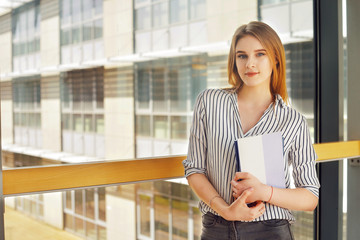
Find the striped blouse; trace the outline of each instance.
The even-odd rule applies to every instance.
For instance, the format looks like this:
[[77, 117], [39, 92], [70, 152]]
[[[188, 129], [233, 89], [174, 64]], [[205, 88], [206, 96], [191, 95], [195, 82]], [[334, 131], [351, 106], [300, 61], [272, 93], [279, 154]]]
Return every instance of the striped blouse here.
[[[195, 173], [200, 173], [205, 174], [220, 196], [230, 205], [233, 200], [231, 187], [230, 183], [234, 176], [236, 171], [235, 150], [234, 143], [235, 139], [260, 135], [273, 132], [281, 132], [284, 140], [284, 158], [286, 163], [284, 167], [285, 175], [286, 188], [290, 188], [290, 185], [307, 189], [318, 197], [319, 189], [320, 185], [316, 173], [315, 166], [316, 154], [313, 148], [306, 120], [303, 115], [285, 104], [281, 97], [277, 95], [274, 103], [271, 104], [254, 127], [244, 134], [242, 130], [239, 113], [237, 105], [237, 95], [236, 91], [217, 89], [208, 89], [199, 94], [194, 109], [193, 121], [190, 134], [189, 145], [187, 159], [183, 161], [186, 177]], [[274, 219], [286, 219], [292, 222], [295, 220], [291, 212], [287, 209], [266, 203], [266, 212], [260, 217], [253, 221], [258, 221]], [[200, 211], [204, 214], [208, 212], [216, 213], [206, 204], [201, 200], [199, 204]]]

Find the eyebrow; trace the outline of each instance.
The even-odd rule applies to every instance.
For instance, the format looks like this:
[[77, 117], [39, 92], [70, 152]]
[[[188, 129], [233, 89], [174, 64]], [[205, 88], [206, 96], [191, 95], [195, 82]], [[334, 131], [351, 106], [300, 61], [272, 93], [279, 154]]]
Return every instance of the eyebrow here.
[[[265, 51], [266, 53], [266, 50], [264, 49], [258, 49], [254, 51], [256, 52], [260, 52]], [[247, 53], [245, 51], [239, 50], [235, 52], [237, 53], [235, 54], [240, 53]]]

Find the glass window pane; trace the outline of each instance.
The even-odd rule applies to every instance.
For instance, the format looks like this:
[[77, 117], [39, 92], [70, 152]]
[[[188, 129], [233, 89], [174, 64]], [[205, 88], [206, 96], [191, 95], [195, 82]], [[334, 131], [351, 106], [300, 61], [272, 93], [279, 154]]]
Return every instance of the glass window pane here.
[[65, 208], [71, 210], [72, 210], [72, 196], [71, 198], [72, 193], [71, 191], [67, 191], [63, 194], [65, 194], [65, 200], [66, 198], [65, 203]]
[[137, 116], [136, 117], [136, 134], [137, 136], [150, 137], [151, 132], [150, 131], [150, 116], [143, 116], [139, 115]]
[[86, 217], [91, 219], [95, 219], [95, 204], [94, 206], [95, 200], [94, 202], [95, 189], [87, 189], [85, 190], [86, 198], [85, 202], [86, 208]]
[[73, 230], [74, 232], [74, 218], [73, 216], [69, 214], [65, 214], [65, 229]]
[[194, 79], [191, 79], [191, 72], [190, 68], [186, 67], [174, 67], [172, 68], [171, 68], [169, 73], [170, 101], [171, 111], [174, 112], [183, 112], [187, 111], [190, 106], [188, 108], [188, 102], [189, 94], [191, 90], [191, 83]]
[[82, 132], [83, 130], [82, 116], [77, 114], [75, 115], [73, 115], [73, 130], [77, 132]]
[[186, 140], [187, 138], [187, 119], [189, 119], [185, 116], [174, 116], [172, 117], [171, 118], [171, 139], [181, 139]]
[[166, 97], [165, 90], [165, 69], [163, 68], [157, 68], [153, 69], [153, 87], [152, 91], [153, 97], [153, 105], [154, 111], [157, 111], [162, 112], [167, 111]]
[[65, 28], [67, 29], [61, 29], [61, 44], [62, 46], [66, 46], [66, 45], [70, 44], [71, 40], [70, 37], [71, 39], [71, 29], [69, 28]]
[[95, 239], [93, 240], [97, 239], [96, 228], [95, 224], [91, 223], [86, 221], [86, 235], [87, 239]]
[[105, 222], [106, 220], [106, 199], [105, 188], [98, 188], [98, 193], [99, 209], [99, 219]]
[[94, 0], [95, 15], [98, 15], [103, 13], [103, 0]]
[[205, 18], [206, 16], [206, 0], [190, 0], [190, 19], [196, 19]]
[[80, 235], [85, 235], [84, 222], [84, 220], [79, 218], [75, 217], [75, 232], [79, 234]]
[[168, 136], [169, 130], [168, 121], [168, 117], [164, 116], [154, 116], [154, 127], [153, 125], [154, 133], [154, 137], [160, 139], [166, 139], [170, 136]]
[[202, 213], [200, 211], [197, 207], [192, 207], [193, 219], [193, 228], [194, 234], [193, 239], [195, 240], [199, 240], [201, 239], [202, 227]]
[[75, 24], [80, 22], [81, 20], [81, 1], [77, 0], [73, 0], [72, 3], [72, 13], [71, 11], [72, 17], [72, 23]]
[[88, 132], [86, 133], [92, 132], [94, 131], [93, 120], [93, 116], [91, 115], [84, 115], [84, 132]]
[[150, 219], [151, 198], [148, 196], [144, 195], [140, 195], [139, 197], [140, 213], [140, 232], [142, 235], [150, 237], [151, 236], [150, 229], [150, 223], [151, 217]]
[[61, 23], [62, 25], [69, 24], [71, 19], [71, 0], [62, 0], [61, 3]]
[[160, 3], [158, 4], [154, 4], [152, 10], [152, 16], [153, 22], [152, 20], [153, 26], [154, 27], [162, 27], [167, 25], [168, 23], [168, 4], [166, 3]]
[[83, 26], [83, 41], [88, 41], [92, 39], [92, 29], [93, 27], [92, 22], [86, 22], [88, 23], [84, 23]]
[[104, 134], [104, 115], [96, 115], [96, 133], [100, 134]]
[[83, 207], [84, 209], [83, 200], [83, 190], [75, 190], [75, 213], [82, 215], [84, 214], [84, 210]]
[[187, 202], [173, 199], [172, 202], [172, 216], [173, 214], [172, 221], [172, 231], [174, 238], [176, 235], [176, 239], [186, 240], [188, 239], [187, 234], [188, 236], [188, 211], [189, 207]]
[[94, 21], [94, 39], [102, 38], [103, 34], [103, 20], [101, 19]]
[[144, 7], [142, 8], [136, 9], [135, 14], [135, 25], [137, 30], [149, 29], [151, 26], [150, 9], [150, 7]]
[[187, 19], [187, 0], [170, 0], [170, 22], [172, 23], [185, 22]]
[[141, 109], [148, 109], [150, 105], [149, 106], [150, 96], [150, 75], [148, 70], [140, 70], [137, 75], [137, 89], [136, 87], [137, 92], [137, 96], [138, 108]]
[[107, 238], [106, 228], [101, 226], [98, 226], [98, 240], [106, 240]]
[[76, 26], [72, 28], [72, 43], [75, 44], [80, 43], [81, 39], [81, 31], [80, 26]]
[[[82, 18], [84, 20], [90, 20], [92, 17], [93, 1], [94, 0], [82, 0], [82, 13], [83, 11]], [[76, 0], [79, 1], [81, 0]]]
[[155, 239], [169, 239], [169, 213], [170, 201], [168, 197], [167, 197], [156, 195], [154, 199], [155, 203], [154, 205], [155, 217]]

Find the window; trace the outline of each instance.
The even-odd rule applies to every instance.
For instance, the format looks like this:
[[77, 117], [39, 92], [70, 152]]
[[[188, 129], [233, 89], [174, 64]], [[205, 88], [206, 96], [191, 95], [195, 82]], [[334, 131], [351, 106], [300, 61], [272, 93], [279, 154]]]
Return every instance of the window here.
[[61, 30], [60, 34], [61, 52], [61, 63], [66, 64], [76, 62], [92, 60], [102, 58], [104, 54], [103, 49], [103, 43], [102, 39], [103, 33], [103, 22], [102, 18], [103, 6], [103, 0], [62, 0], [60, 5], [61, 11], [60, 17], [61, 19]]

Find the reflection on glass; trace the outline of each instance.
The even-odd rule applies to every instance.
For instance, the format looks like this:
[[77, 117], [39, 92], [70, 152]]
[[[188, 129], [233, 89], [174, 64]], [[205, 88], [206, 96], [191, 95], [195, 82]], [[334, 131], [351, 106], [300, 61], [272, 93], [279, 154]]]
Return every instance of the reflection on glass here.
[[171, 23], [184, 22], [187, 20], [187, 0], [170, 0], [170, 21]]
[[93, 26], [91, 22], [86, 22], [88, 23], [84, 23], [83, 26], [83, 41], [87, 41], [92, 39], [92, 30]]
[[192, 239], [196, 240], [200, 240], [201, 235], [202, 231], [202, 214], [198, 208], [196, 207], [192, 207], [193, 218], [193, 222], [194, 238]]
[[161, 111], [159, 112], [167, 111], [166, 99], [165, 88], [165, 72], [163, 68], [157, 68], [152, 71], [153, 77], [153, 87], [152, 91], [153, 99], [153, 105], [154, 111]]
[[174, 116], [172, 117], [171, 118], [171, 139], [181, 139], [186, 140], [187, 138], [188, 129], [187, 128], [187, 122], [188, 118], [185, 116]]
[[88, 132], [93, 132], [93, 120], [92, 115], [84, 115], [84, 131], [90, 133]]
[[135, 25], [137, 30], [140, 30], [149, 29], [151, 25], [150, 12], [150, 7], [145, 7], [137, 9], [136, 8], [135, 15]]
[[138, 108], [141, 109], [147, 109], [149, 108], [150, 98], [150, 76], [148, 71], [144, 70], [140, 70], [138, 73], [137, 82], [137, 96]]
[[150, 137], [151, 132], [150, 131], [150, 116], [145, 116], [140, 115], [136, 116], [136, 132], [137, 136], [148, 137]]
[[95, 224], [88, 222], [86, 222], [86, 237], [89, 239], [98, 239], [95, 237], [97, 237]]
[[154, 137], [160, 139], [166, 139], [169, 137], [168, 133], [169, 135], [168, 117], [164, 116], [154, 116], [154, 128], [153, 126], [154, 132]]
[[168, 198], [167, 197], [159, 196], [155, 196], [155, 204], [154, 208], [155, 212], [155, 238], [158, 239], [169, 239], [169, 208], [170, 202]]
[[86, 217], [91, 219], [95, 219], [95, 202], [94, 198], [95, 190], [93, 189], [86, 189], [85, 192], [85, 199], [86, 213]]
[[206, 9], [206, 0], [190, 0], [190, 7], [191, 5], [190, 12], [190, 19], [197, 19], [206, 17], [206, 11], [203, 10]]
[[102, 38], [103, 34], [103, 20], [101, 19], [94, 21], [94, 39]]
[[75, 232], [76, 232], [81, 235], [85, 235], [84, 222], [84, 220], [76, 217], [74, 218], [75, 220]]
[[73, 231], [75, 230], [74, 227], [74, 223], [73, 219], [74, 220], [72, 215], [66, 214], [65, 215], [65, 228]]
[[77, 132], [82, 132], [83, 130], [82, 118], [81, 115], [73, 115], [73, 130]]
[[154, 4], [152, 10], [153, 27], [155, 28], [164, 26], [168, 24], [168, 5], [165, 1], [165, 3]]
[[181, 111], [184, 112], [188, 109], [187, 105], [189, 93], [192, 91], [191, 86], [191, 81], [193, 81], [193, 79], [191, 79], [190, 72], [190, 68], [188, 67], [174, 67], [170, 69], [169, 78], [170, 101], [171, 111], [173, 112], [177, 112]]
[[63, 194], [65, 194], [65, 208], [70, 209], [71, 211], [72, 207], [72, 203], [71, 198], [72, 200], [71, 191], [67, 191]]
[[188, 211], [189, 207], [187, 202], [173, 199], [172, 202], [172, 215], [173, 213], [172, 229], [173, 235], [176, 236], [176, 239], [181, 239], [185, 240], [189, 238], [187, 238], [188, 224]]
[[106, 220], [106, 199], [105, 188], [98, 188], [98, 193], [99, 209], [99, 219], [105, 222]]
[[78, 214], [83, 215], [84, 213], [84, 209], [83, 194], [82, 190], [75, 190], [75, 213]]
[[144, 195], [140, 195], [139, 197], [140, 213], [140, 232], [142, 235], [150, 237], [151, 233], [150, 232], [150, 218], [151, 198], [148, 196]]
[[104, 134], [104, 115], [96, 115], [96, 133], [100, 134]]

